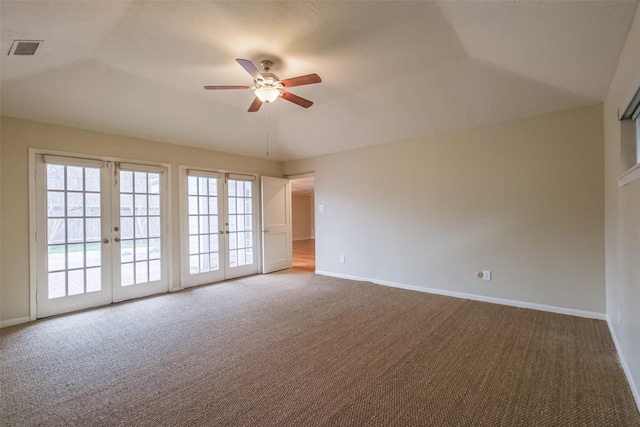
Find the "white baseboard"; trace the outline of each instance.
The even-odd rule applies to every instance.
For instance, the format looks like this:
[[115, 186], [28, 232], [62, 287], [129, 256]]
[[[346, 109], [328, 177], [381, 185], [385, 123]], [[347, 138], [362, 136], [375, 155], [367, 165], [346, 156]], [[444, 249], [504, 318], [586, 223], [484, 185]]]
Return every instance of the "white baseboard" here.
[[2, 328], [16, 325], [24, 323], [31, 321], [31, 317], [23, 317], [19, 318], [11, 319], [0, 321], [0, 328]]
[[607, 316], [607, 322], [618, 356], [620, 363], [622, 367], [635, 400], [637, 408], [640, 410], [640, 391], [636, 385], [630, 370], [621, 350], [621, 348], [610, 319]]
[[409, 285], [393, 282], [329, 272], [316, 270], [315, 273], [321, 275], [359, 281], [367, 281], [375, 284], [440, 295], [492, 303], [536, 310], [556, 313], [601, 320], [607, 320], [606, 314], [602, 313], [593, 312], [568, 308], [547, 305], [522, 301], [498, 298], [446, 290]]

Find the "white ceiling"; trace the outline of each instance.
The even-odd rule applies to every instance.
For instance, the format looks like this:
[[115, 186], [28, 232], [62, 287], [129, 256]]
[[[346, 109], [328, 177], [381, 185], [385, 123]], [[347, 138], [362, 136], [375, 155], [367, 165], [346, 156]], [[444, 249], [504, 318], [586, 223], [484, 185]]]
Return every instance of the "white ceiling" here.
[[[203, 85], [251, 85], [252, 79], [234, 60], [247, 57], [258, 66], [261, 59], [274, 60], [274, 72], [283, 78], [318, 72], [323, 83], [292, 88], [291, 92], [316, 102], [307, 110], [281, 99], [269, 107], [269, 159], [287, 160], [406, 140], [494, 124], [512, 119], [594, 104], [603, 100], [634, 14], [638, 1], [410, 1], [343, 2], [79, 1], [1, 1], [1, 111], [4, 115], [266, 158], [267, 126], [265, 105], [258, 113], [245, 112], [254, 98], [250, 91], [204, 91]], [[14, 39], [45, 40], [33, 57], [7, 56]]]

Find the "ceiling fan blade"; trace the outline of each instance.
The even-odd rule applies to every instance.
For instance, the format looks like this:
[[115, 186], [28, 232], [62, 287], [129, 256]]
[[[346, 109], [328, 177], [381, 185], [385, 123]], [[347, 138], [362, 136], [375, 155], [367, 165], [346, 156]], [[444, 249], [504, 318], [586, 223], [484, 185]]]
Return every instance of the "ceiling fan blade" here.
[[248, 112], [257, 112], [260, 108], [262, 104], [262, 101], [257, 97], [256, 97], [250, 106], [248, 110]]
[[254, 80], [263, 80], [263, 77], [259, 71], [251, 61], [245, 59], [237, 58], [236, 61], [252, 76]]
[[313, 102], [306, 99], [300, 97], [284, 90], [282, 90], [282, 98], [283, 98], [291, 102], [301, 106], [305, 108], [308, 108], [313, 105]]
[[320, 75], [315, 74], [310, 74], [302, 76], [286, 79], [279, 82], [285, 87], [291, 87], [311, 84], [320, 83], [321, 81]]
[[204, 86], [204, 89], [209, 90], [218, 90], [237, 89], [241, 89], [245, 90], [248, 89], [252, 89], [252, 87], [246, 86]]

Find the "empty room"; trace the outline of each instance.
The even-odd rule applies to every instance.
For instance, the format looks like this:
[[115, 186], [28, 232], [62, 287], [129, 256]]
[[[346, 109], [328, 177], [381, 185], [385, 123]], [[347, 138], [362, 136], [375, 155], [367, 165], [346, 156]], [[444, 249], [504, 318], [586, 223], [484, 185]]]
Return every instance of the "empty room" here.
[[0, 0], [0, 426], [640, 426], [640, 10], [637, 0], [517, 1], [10, 1]]

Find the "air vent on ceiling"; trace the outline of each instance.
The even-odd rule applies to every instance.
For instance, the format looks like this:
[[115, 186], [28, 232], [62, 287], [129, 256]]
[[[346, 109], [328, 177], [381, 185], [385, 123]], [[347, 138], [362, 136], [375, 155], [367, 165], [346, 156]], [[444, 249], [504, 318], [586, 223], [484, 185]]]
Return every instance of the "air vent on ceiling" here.
[[14, 40], [12, 44], [11, 48], [9, 52], [9, 56], [14, 55], [30, 56], [34, 55], [39, 45], [44, 41], [40, 40]]

